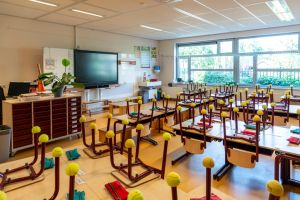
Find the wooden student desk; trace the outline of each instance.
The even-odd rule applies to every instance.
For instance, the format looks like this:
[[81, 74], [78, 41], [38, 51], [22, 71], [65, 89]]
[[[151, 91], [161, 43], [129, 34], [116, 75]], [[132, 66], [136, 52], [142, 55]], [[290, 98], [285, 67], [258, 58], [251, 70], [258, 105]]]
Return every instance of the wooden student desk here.
[[[109, 112], [114, 115], [114, 108], [118, 108], [118, 114], [121, 115], [122, 115], [126, 113], [127, 106], [127, 102], [111, 102], [113, 103], [109, 103]], [[138, 106], [137, 106], [138, 104], [134, 102], [129, 102], [129, 106], [130, 108], [133, 107], [133, 109], [136, 113], [137, 112]]]
[[[300, 95], [293, 95], [295, 96], [292, 95], [290, 99], [290, 103], [291, 102], [299, 103], [300, 101]], [[284, 95], [280, 97], [282, 100], [283, 100], [287, 97]]]
[[[300, 105], [290, 105], [289, 110], [289, 112], [290, 116], [294, 116], [294, 118], [297, 114], [297, 109], [300, 108]], [[280, 116], [281, 116], [286, 113], [284, 111], [276, 110], [275, 108], [275, 115]], [[262, 105], [266, 104], [265, 103], [261, 103], [257, 104], [256, 102], [255, 106], [255, 110], [261, 109], [262, 111]], [[235, 103], [234, 101], [233, 106], [234, 107], [236, 106], [241, 108], [242, 106], [241, 107], [241, 103], [242, 102], [238, 101]], [[271, 105], [272, 104], [268, 103], [268, 109], [271, 110]], [[248, 109], [252, 110], [252, 106], [251, 108]], [[251, 113], [251, 112], [252, 111], [248, 112]]]
[[[90, 200], [108, 200], [113, 199], [105, 187], [104, 184], [117, 180], [110, 174], [114, 170], [110, 164], [109, 157], [105, 157], [98, 159], [91, 159], [82, 151], [83, 147], [77, 147], [78, 151], [81, 156], [80, 158], [72, 162], [79, 164], [80, 170], [76, 177], [75, 188], [76, 190], [85, 192], [85, 199]], [[54, 190], [54, 168], [44, 171], [45, 178], [43, 181], [36, 183], [8, 192], [7, 195], [9, 200], [23, 200], [21, 199], [40, 200], [46, 198], [50, 198]], [[159, 178], [134, 188], [142, 192], [145, 200], [163, 200], [172, 199], [171, 194], [171, 189], [167, 184], [165, 180]], [[70, 160], [68, 162], [64, 152], [60, 159], [60, 189], [57, 200], [66, 200], [66, 196], [68, 192], [69, 178], [64, 171]], [[185, 200], [191, 197], [203, 197], [205, 194], [205, 186], [200, 186], [187, 193], [178, 188], [178, 200]], [[5, 170], [6, 168], [17, 167], [33, 159], [31, 158], [28, 158], [2, 164], [0, 166], [1, 171]], [[220, 197], [224, 200], [233, 200], [235, 199], [212, 187], [212, 192]], [[127, 159], [126, 157], [119, 154], [115, 154], [115, 160], [118, 165], [121, 162], [126, 163]], [[51, 153], [50, 153], [45, 157], [51, 157]], [[126, 188], [128, 192], [134, 189], [131, 189]]]
[[[299, 137], [299, 135], [290, 133], [290, 129], [285, 127], [273, 126], [265, 130], [260, 133], [259, 149], [259, 153], [265, 155], [271, 156], [274, 152], [279, 153], [290, 155], [296, 157], [300, 157], [300, 149], [299, 145], [294, 145], [290, 144], [287, 140], [290, 136]], [[206, 138], [207, 142], [211, 142], [214, 140], [219, 141], [223, 141], [224, 138], [223, 133], [223, 128], [221, 123], [215, 122], [212, 127], [206, 134]], [[249, 151], [255, 152], [255, 148], [254, 144], [251, 144], [244, 141], [235, 141], [228, 139], [227, 142], [228, 146]], [[232, 166], [225, 158], [225, 163], [214, 175], [214, 179], [219, 180], [229, 171]], [[203, 140], [203, 135], [193, 130], [183, 130], [183, 135], [192, 138], [196, 139]], [[226, 123], [226, 131], [229, 136], [235, 134], [235, 128], [234, 121], [227, 120]], [[179, 124], [173, 126], [173, 128], [179, 136], [180, 134], [180, 128]], [[244, 122], [239, 121], [238, 126], [239, 132], [244, 129]], [[185, 127], [192, 123], [192, 119], [182, 122], [183, 127]], [[199, 122], [202, 117], [199, 116], [195, 118], [195, 123]], [[289, 175], [280, 177], [284, 180], [290, 179]], [[289, 183], [295, 182], [296, 185], [300, 185], [300, 182], [294, 180]], [[289, 169], [289, 166], [281, 166], [284, 168]], [[283, 163], [283, 165], [289, 165], [289, 163]]]

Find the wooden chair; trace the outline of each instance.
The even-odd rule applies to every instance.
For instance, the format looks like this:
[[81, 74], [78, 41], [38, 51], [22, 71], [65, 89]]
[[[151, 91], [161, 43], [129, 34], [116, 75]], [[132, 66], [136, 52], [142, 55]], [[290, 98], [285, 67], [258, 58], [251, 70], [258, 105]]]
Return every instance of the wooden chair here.
[[[32, 183], [26, 183], [26, 181], [38, 182], [44, 179], [42, 176], [45, 169], [45, 159], [46, 143], [47, 143], [49, 139], [48, 135], [44, 134], [39, 135], [41, 131], [41, 128], [37, 126], [32, 127], [32, 132], [34, 140], [34, 158], [31, 163], [26, 163], [22, 166], [12, 169], [6, 169], [5, 172], [1, 173], [0, 172], [0, 176], [2, 179], [0, 183], [0, 190], [4, 190], [6, 186], [13, 184], [18, 184], [16, 183], [24, 182], [24, 185], [20, 186], [20, 185], [16, 188], [20, 187], [31, 184]], [[39, 156], [39, 144], [40, 142], [41, 150], [41, 158], [38, 171], [36, 171], [35, 166], [38, 160]], [[21, 177], [16, 177], [15, 174], [21, 171], [28, 171], [29, 175]], [[38, 178], [43, 178], [39, 181]]]
[[[83, 143], [86, 148], [83, 149], [83, 152], [91, 158], [96, 159], [110, 155], [108, 153], [109, 151], [108, 144], [106, 140], [104, 142], [96, 143], [96, 131], [98, 130], [100, 135], [102, 132], [102, 131], [97, 129], [97, 125], [94, 123], [90, 123], [89, 128], [91, 129], [91, 133], [92, 139], [91, 144], [87, 144], [86, 139], [85, 127], [86, 119], [86, 118], [83, 114], [79, 120], [79, 121], [81, 124], [82, 129], [82, 133]], [[112, 114], [109, 113], [107, 116], [107, 122], [106, 131], [109, 130], [110, 126], [111, 118], [112, 118]]]
[[[178, 106], [177, 108], [179, 119], [180, 129], [180, 133], [181, 141], [186, 152], [186, 153], [182, 155], [176, 159], [172, 161], [172, 165], [176, 164], [179, 161], [191, 155], [192, 154], [203, 154], [204, 151], [206, 147], [206, 120], [205, 120], [207, 113], [205, 109], [202, 109], [201, 113], [202, 115], [202, 126], [195, 125], [194, 118], [194, 107], [192, 107], [193, 116], [191, 124], [187, 126], [183, 126], [182, 124], [182, 120], [181, 111], [182, 110], [181, 106]], [[184, 136], [183, 135], [183, 129], [188, 130], [192, 130], [203, 135], [203, 140], [198, 140]]]
[[[222, 113], [223, 123], [224, 143], [226, 160], [231, 164], [245, 168], [254, 168], [256, 164], [259, 160], [259, 142], [260, 122], [260, 118], [257, 114], [253, 119], [253, 120], [256, 124], [256, 133], [254, 136], [250, 137], [246, 137], [241, 135], [240, 133], [229, 136], [226, 133], [226, 118], [230, 117], [224, 112]], [[255, 152], [248, 151], [232, 147], [229, 146], [227, 142], [231, 140], [237, 140], [246, 142], [250, 144], [254, 144], [255, 146]]]
[[[114, 153], [113, 154], [114, 147], [113, 149], [112, 139], [114, 136], [114, 131], [108, 131], [106, 135], [109, 141], [110, 151], [110, 158], [111, 166], [116, 170], [112, 172], [112, 175], [128, 187], [135, 187], [142, 184], [159, 177], [164, 178], [166, 163], [166, 159], [168, 146], [168, 142], [171, 138], [171, 135], [168, 133], [164, 133], [163, 137], [165, 141], [164, 144], [163, 156], [161, 169], [156, 168], [148, 165], [143, 162], [139, 157], [140, 146], [141, 132], [144, 128], [142, 124], [138, 124], [136, 127], [137, 133], [137, 146], [132, 138], [125, 141], [125, 146], [128, 152], [127, 160], [126, 164], [122, 163], [118, 165], [115, 164]], [[132, 150], [136, 146], [136, 154], [134, 157]], [[138, 170], [134, 172], [134, 168], [138, 168]], [[142, 173], [140, 168], [143, 168]], [[151, 175], [155, 175], [152, 178]], [[133, 160], [132, 158], [136, 158]], [[141, 181], [144, 179], [145, 181]]]

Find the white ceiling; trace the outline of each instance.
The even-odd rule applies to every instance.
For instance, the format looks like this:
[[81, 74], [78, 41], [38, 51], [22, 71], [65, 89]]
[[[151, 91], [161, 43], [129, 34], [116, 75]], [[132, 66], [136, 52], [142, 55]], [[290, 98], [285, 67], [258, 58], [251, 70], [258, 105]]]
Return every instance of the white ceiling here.
[[[0, 0], [0, 14], [4, 14], [37, 20], [93, 29], [158, 40], [196, 36], [247, 30], [271, 27], [276, 27], [289, 25], [300, 24], [300, 0], [286, 0], [296, 19], [289, 22], [282, 22], [277, 18], [265, 3], [266, 0], [42, 0], [46, 2], [57, 4], [59, 7], [52, 7], [32, 2], [28, 0]], [[71, 11], [71, 9], [77, 9], [93, 13], [104, 16], [103, 18], [82, 14]], [[182, 14], [174, 9], [179, 9], [191, 13], [199, 18], [198, 19]], [[143, 28], [139, 25], [145, 25], [164, 30], [162, 31], [156, 31]]]

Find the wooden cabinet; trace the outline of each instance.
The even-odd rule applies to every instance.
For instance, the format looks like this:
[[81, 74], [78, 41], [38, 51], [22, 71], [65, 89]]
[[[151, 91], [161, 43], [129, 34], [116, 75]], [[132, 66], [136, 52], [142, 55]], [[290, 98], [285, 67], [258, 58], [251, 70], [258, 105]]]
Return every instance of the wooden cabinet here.
[[13, 152], [33, 146], [33, 139], [31, 129], [34, 126], [40, 126], [43, 134], [48, 134], [50, 141], [55, 140], [77, 134], [81, 133], [81, 127], [79, 121], [82, 112], [81, 109], [81, 96], [68, 96], [70, 97], [56, 98], [41, 98], [41, 100], [29, 102], [21, 102], [17, 100], [7, 100], [3, 102], [3, 123], [8, 126], [12, 127], [12, 150]]

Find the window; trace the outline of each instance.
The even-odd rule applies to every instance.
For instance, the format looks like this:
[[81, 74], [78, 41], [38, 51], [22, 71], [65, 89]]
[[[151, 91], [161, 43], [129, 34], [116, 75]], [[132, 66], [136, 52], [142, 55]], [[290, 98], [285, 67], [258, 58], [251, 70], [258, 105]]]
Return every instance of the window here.
[[240, 83], [244, 85], [252, 85], [253, 83], [253, 75], [254, 77], [253, 70], [253, 56], [240, 56], [239, 59], [239, 71]]
[[220, 43], [220, 53], [232, 53], [232, 41], [223, 41], [221, 42]]
[[217, 44], [207, 44], [203, 45], [194, 45], [180, 46], [178, 49], [179, 56], [183, 56], [200, 55], [208, 55], [217, 54]]
[[300, 54], [293, 54], [266, 54], [257, 56], [257, 83], [264, 85], [271, 84], [275, 86], [290, 86], [288, 85], [300, 86], [300, 81], [299, 77], [300, 73]]
[[262, 52], [283, 51], [289, 51], [298, 50], [298, 40], [299, 35], [297, 34], [291, 34], [293, 35], [289, 35], [273, 36], [259, 37], [244, 39], [239, 39], [239, 52], [242, 53]]
[[300, 65], [299, 32], [293, 34], [277, 35], [246, 38], [240, 38], [195, 44], [181, 44], [177, 45], [177, 78], [181, 78], [185, 81], [191, 80], [199, 82], [204, 82], [210, 84], [222, 84], [233, 81], [243, 85], [250, 85], [254, 86], [257, 83], [264, 85], [272, 84], [275, 86], [287, 86], [292, 85], [300, 87]]

